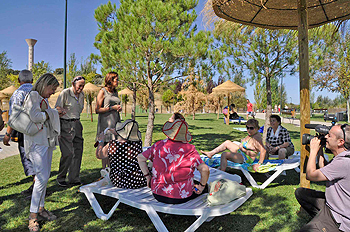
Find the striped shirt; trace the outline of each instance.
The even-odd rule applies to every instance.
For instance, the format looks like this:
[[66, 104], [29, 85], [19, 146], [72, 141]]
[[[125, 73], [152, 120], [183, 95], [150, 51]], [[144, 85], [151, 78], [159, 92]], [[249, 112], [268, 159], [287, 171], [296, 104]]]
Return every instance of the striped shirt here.
[[21, 106], [22, 106], [25, 98], [27, 94], [31, 91], [33, 86], [32, 85], [31, 83], [24, 83], [26, 84], [22, 84], [12, 95], [9, 102], [9, 115], [11, 115], [13, 103], [14, 104]]

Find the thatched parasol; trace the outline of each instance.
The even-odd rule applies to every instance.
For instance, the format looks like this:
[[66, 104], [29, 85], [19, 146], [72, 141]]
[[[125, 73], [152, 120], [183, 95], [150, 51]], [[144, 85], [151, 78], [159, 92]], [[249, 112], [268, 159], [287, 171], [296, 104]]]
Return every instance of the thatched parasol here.
[[10, 86], [6, 88], [1, 91], [0, 92], [1, 93], [6, 94], [4, 95], [11, 96], [14, 92], [16, 90], [18, 89], [14, 86]]
[[91, 83], [87, 83], [84, 87], [83, 91], [84, 91], [85, 94], [89, 94], [98, 92], [101, 88]]
[[[133, 91], [127, 88], [124, 89], [118, 92], [119, 95], [128, 95], [133, 94]], [[125, 104], [124, 109], [125, 109], [124, 112], [125, 118], [126, 116], [126, 108], [127, 104], [125, 100]]]
[[91, 83], [87, 83], [84, 87], [83, 92], [85, 93], [87, 101], [89, 105], [91, 118], [91, 122], [93, 122], [92, 109], [92, 100], [95, 94], [100, 91], [101, 88]]
[[[228, 98], [228, 107], [230, 103], [230, 93], [239, 92], [245, 92], [245, 88], [242, 87], [229, 80], [214, 88], [213, 89], [213, 93], [222, 94], [227, 94]], [[226, 117], [226, 124], [229, 125], [229, 113]]]
[[127, 94], [125, 95], [133, 94], [133, 91], [127, 88], [124, 89], [118, 92], [119, 95], [122, 95]]
[[0, 100], [7, 98], [8, 98], [10, 97], [6, 95], [1, 92], [0, 93]]
[[[305, 133], [309, 133], [309, 129], [305, 129], [305, 124], [310, 122], [309, 64], [308, 53], [308, 28], [317, 27], [327, 23], [339, 20], [345, 20], [350, 18], [350, 1], [346, 0], [325, 0], [321, 1], [311, 0], [299, 0], [295, 1], [287, 0], [267, 0], [269, 1], [255, 0], [248, 1], [242, 0], [212, 0], [212, 6], [216, 15], [227, 20], [238, 23], [271, 29], [289, 29], [298, 30], [299, 48], [300, 92], [300, 110], [302, 113], [300, 119], [301, 124], [300, 131], [301, 136]], [[305, 158], [310, 154], [303, 145], [301, 151], [300, 170], [300, 183], [301, 187], [310, 187], [310, 182], [306, 180], [306, 175], [304, 171]]]

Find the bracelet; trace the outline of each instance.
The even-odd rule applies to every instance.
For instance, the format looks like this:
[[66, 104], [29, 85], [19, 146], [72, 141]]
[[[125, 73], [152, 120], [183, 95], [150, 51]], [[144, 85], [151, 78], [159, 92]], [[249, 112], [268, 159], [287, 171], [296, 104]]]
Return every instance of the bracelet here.
[[102, 140], [100, 140], [98, 141], [99, 145], [104, 143], [104, 141]]
[[10, 135], [7, 131], [5, 134], [5, 135], [10, 137]]
[[145, 177], [150, 176], [152, 174], [149, 172], [145, 175], [143, 176]]

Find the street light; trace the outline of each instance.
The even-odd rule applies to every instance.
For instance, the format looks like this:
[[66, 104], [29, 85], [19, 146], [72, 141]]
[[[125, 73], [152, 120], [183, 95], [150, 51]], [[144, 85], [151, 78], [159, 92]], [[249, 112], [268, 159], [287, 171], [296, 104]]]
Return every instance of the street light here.
[[65, 90], [66, 86], [66, 58], [67, 42], [67, 1], [69, 0], [65, 0], [65, 25], [64, 42], [64, 74], [63, 87]]

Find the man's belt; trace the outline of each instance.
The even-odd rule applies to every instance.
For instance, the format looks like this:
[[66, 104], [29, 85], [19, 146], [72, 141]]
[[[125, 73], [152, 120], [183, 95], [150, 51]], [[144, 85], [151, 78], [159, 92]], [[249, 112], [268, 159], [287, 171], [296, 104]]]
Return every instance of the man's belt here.
[[81, 119], [77, 118], [79, 119], [68, 119], [60, 118], [60, 119], [65, 121], [72, 122], [78, 121]]

